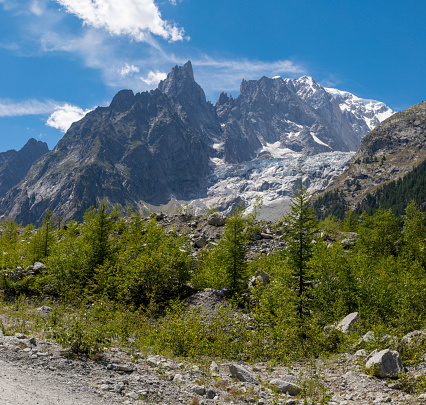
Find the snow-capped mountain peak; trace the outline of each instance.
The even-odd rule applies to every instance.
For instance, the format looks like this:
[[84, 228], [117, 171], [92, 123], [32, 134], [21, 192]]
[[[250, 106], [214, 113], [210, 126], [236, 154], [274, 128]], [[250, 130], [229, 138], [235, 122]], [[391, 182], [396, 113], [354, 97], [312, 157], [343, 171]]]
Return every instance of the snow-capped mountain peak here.
[[352, 114], [359, 120], [363, 120], [370, 130], [374, 129], [377, 125], [394, 114], [394, 111], [388, 107], [385, 103], [376, 100], [360, 98], [349, 92], [331, 88], [325, 88], [325, 90], [335, 98], [339, 103], [342, 113]]

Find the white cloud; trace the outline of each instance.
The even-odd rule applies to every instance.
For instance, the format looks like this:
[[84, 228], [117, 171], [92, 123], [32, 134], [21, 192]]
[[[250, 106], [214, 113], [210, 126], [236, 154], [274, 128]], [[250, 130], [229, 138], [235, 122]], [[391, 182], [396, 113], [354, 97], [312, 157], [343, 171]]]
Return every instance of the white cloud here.
[[157, 72], [150, 71], [146, 77], [140, 77], [141, 80], [149, 86], [158, 84], [161, 80], [163, 80], [167, 78], [167, 74], [163, 72], [155, 71]]
[[29, 115], [33, 115], [48, 114], [52, 112], [58, 104], [55, 102], [50, 100], [44, 101], [35, 100], [33, 99], [20, 102], [16, 102], [6, 99], [2, 99], [4, 100], [0, 100], [0, 117], [8, 117]]
[[123, 67], [119, 69], [119, 74], [123, 77], [127, 76], [131, 76], [135, 73], [137, 73], [141, 70], [139, 68], [133, 65], [130, 65], [126, 63]]
[[30, 5], [30, 11], [37, 16], [41, 16], [42, 15], [44, 11], [44, 7], [41, 5], [40, 4], [38, 0], [33, 0]]
[[184, 36], [184, 30], [171, 23], [162, 19], [161, 14], [153, 0], [55, 0], [65, 8], [67, 12], [75, 15], [79, 18], [83, 20], [84, 24], [98, 28], [104, 28], [113, 35], [128, 35], [138, 41], [148, 41], [151, 33], [173, 42], [183, 40]]
[[7, 99], [0, 99], [0, 117], [11, 117], [31, 115], [50, 115], [47, 120], [46, 125], [60, 130], [65, 133], [72, 123], [81, 119], [92, 110], [88, 109], [84, 110], [79, 107], [71, 105], [67, 103], [61, 103], [51, 100], [42, 101], [33, 99], [17, 102]]
[[69, 128], [71, 124], [83, 118], [87, 113], [91, 111], [90, 109], [84, 110], [76, 106], [65, 104], [62, 106], [55, 107], [55, 111], [51, 114], [46, 123], [49, 126], [60, 130], [65, 133]]

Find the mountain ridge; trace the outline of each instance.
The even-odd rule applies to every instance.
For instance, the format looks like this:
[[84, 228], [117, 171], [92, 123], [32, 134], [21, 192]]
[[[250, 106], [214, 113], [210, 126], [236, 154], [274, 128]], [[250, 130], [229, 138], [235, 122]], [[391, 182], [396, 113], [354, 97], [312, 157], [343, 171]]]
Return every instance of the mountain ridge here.
[[364, 201], [368, 194], [373, 195], [379, 187], [388, 183], [402, 178], [423, 162], [426, 158], [426, 102], [422, 102], [395, 114], [385, 120], [363, 138], [357, 152], [348, 162], [347, 169], [328, 186], [324, 193], [339, 192], [340, 203], [344, 204], [348, 208], [354, 210]]
[[[216, 181], [214, 175], [215, 168], [224, 164], [239, 164], [256, 159], [268, 160], [275, 154], [290, 152], [307, 156], [333, 151], [349, 151], [351, 147], [349, 141], [351, 128], [333, 98], [318, 84], [319, 93], [314, 99], [317, 104], [315, 109], [312, 96], [304, 100], [283, 79], [262, 77], [258, 80], [242, 81], [240, 95], [235, 99], [222, 93], [215, 105], [207, 101], [203, 89], [195, 82], [191, 61], [180, 67], [176, 65], [155, 90], [135, 94], [132, 90], [121, 90], [114, 97], [108, 107], [98, 107], [73, 124], [56, 146], [33, 165], [29, 174], [7, 192], [0, 200], [0, 215], [15, 218], [18, 222], [40, 224], [47, 209], [66, 220], [73, 219], [81, 220], [84, 213], [90, 206], [96, 206], [104, 197], [112, 204], [118, 204], [124, 209], [129, 206], [140, 211], [146, 210], [146, 203], [158, 205], [167, 203], [170, 199], [187, 200], [207, 197], [211, 185]], [[339, 121], [347, 131], [342, 138], [338, 130]], [[296, 83], [300, 91], [302, 84]]]

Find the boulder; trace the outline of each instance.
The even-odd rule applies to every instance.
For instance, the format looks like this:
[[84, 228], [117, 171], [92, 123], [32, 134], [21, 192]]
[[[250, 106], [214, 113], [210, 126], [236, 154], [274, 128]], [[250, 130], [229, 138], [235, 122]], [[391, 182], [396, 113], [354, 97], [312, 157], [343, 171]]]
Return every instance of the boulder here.
[[210, 389], [208, 390], [207, 390], [206, 394], [206, 398], [209, 399], [214, 399], [216, 396], [216, 392]]
[[206, 392], [205, 388], [206, 387], [195, 384], [191, 386], [191, 391], [195, 394], [200, 395], [204, 395]]
[[51, 307], [47, 306], [42, 306], [37, 308], [36, 307], [35, 311], [39, 316], [43, 318], [49, 316], [53, 310]]
[[265, 286], [269, 283], [270, 279], [270, 275], [267, 273], [261, 270], [257, 270], [255, 276], [253, 276], [249, 279], [248, 286], [250, 288], [255, 287], [253, 286], [260, 285]]
[[409, 333], [402, 337], [400, 344], [403, 347], [412, 345], [426, 338], [426, 331], [421, 330], [417, 330]]
[[205, 246], [207, 243], [207, 239], [203, 236], [196, 238], [193, 243], [193, 246], [197, 248], [201, 248]]
[[270, 382], [270, 386], [280, 393], [287, 393], [292, 396], [295, 396], [299, 394], [301, 390], [301, 388], [297, 385], [291, 382], [290, 382], [276, 378], [277, 379], [272, 379]]
[[351, 330], [353, 329], [355, 324], [358, 321], [359, 317], [359, 312], [355, 312], [348, 315], [344, 318], [337, 324], [336, 328], [346, 335], [349, 335]]
[[352, 329], [353, 330], [354, 329], [354, 325], [355, 325], [359, 318], [359, 312], [355, 312], [348, 315], [344, 318], [337, 324], [329, 325], [324, 327], [324, 332], [327, 334], [332, 334], [333, 332], [337, 332], [341, 333], [345, 335], [349, 335]]
[[400, 356], [398, 352], [387, 349], [377, 352], [367, 360], [366, 367], [367, 370], [377, 377], [382, 378], [397, 378], [404, 370]]
[[213, 375], [217, 375], [219, 372], [219, 368], [218, 364], [214, 361], [212, 361], [210, 367], [210, 373]]
[[373, 342], [375, 338], [374, 333], [371, 331], [369, 331], [361, 337], [356, 343], [354, 346], [354, 349], [359, 349], [365, 346], [365, 344]]
[[222, 214], [218, 212], [214, 212], [208, 217], [208, 221], [209, 225], [216, 226], [224, 226], [226, 221], [226, 217]]
[[256, 377], [243, 367], [239, 365], [235, 364], [230, 364], [229, 366], [229, 370], [231, 374], [231, 376], [235, 377], [241, 381], [255, 384], [259, 384], [258, 380], [255, 378]]

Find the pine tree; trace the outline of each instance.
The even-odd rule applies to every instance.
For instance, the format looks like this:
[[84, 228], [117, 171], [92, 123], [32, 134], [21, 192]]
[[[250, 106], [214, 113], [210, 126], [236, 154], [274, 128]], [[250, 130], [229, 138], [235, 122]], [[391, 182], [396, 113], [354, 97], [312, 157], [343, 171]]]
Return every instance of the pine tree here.
[[404, 250], [410, 254], [416, 259], [424, 264], [426, 261], [426, 253], [425, 248], [426, 238], [425, 215], [418, 207], [414, 200], [412, 200], [405, 210], [403, 231], [402, 232], [404, 244]]
[[106, 212], [107, 204], [104, 199], [99, 205], [99, 207], [95, 210], [93, 209], [86, 212], [83, 227], [83, 237], [88, 249], [88, 271], [90, 275], [93, 272], [95, 268], [102, 265], [106, 260], [111, 258], [112, 248], [109, 238], [109, 236], [113, 226], [113, 221], [108, 216]]
[[293, 275], [297, 283], [296, 289], [297, 293], [297, 311], [300, 317], [302, 317], [307, 297], [307, 290], [311, 282], [309, 275], [308, 262], [313, 253], [313, 245], [314, 235], [317, 229], [317, 221], [313, 209], [310, 205], [311, 197], [302, 183], [299, 188], [295, 193], [290, 205], [291, 210], [285, 217], [285, 233], [287, 237], [287, 252], [289, 263], [293, 269]]
[[53, 223], [52, 216], [52, 212], [48, 209], [45, 214], [42, 225], [36, 232], [29, 248], [30, 253], [32, 262], [41, 261], [48, 257], [50, 253], [51, 244], [53, 239], [52, 234], [52, 229]]
[[243, 216], [243, 209], [239, 208], [227, 219], [224, 231], [223, 237], [220, 243], [220, 248], [223, 254], [223, 264], [228, 281], [228, 285], [233, 292], [239, 291], [242, 282], [245, 276], [247, 266], [246, 255], [248, 249], [246, 228], [247, 222]]

